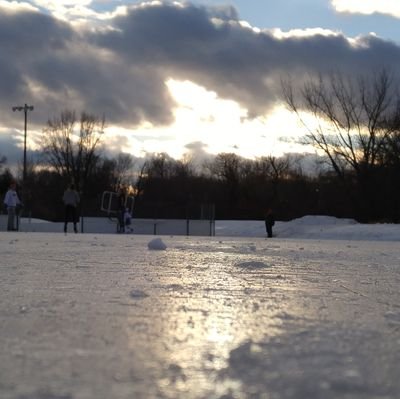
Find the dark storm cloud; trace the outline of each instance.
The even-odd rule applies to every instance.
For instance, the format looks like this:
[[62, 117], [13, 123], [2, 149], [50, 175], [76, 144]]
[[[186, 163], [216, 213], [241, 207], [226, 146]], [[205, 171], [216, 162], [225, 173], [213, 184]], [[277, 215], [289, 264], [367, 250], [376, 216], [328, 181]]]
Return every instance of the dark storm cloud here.
[[111, 49], [120, 55], [127, 63], [157, 69], [167, 77], [171, 76], [182, 79], [190, 79], [208, 88], [217, 92], [220, 96], [237, 100], [253, 114], [263, 114], [281, 95], [280, 79], [288, 73], [295, 73], [297, 79], [306, 74], [331, 72], [335, 69], [342, 69], [347, 73], [361, 73], [385, 64], [397, 66], [400, 59], [400, 48], [393, 43], [387, 42], [371, 36], [359, 41], [359, 45], [354, 46], [342, 35], [298, 37], [279, 39], [267, 32], [256, 32], [239, 24], [237, 20], [224, 20], [218, 24], [212, 21], [212, 9], [191, 6], [179, 7], [166, 5], [162, 6], [132, 9], [129, 14], [114, 21], [117, 30], [92, 37], [98, 46]]
[[4, 134], [0, 130], [0, 158], [6, 157], [7, 161], [4, 167], [12, 167], [18, 162], [22, 160], [23, 152], [22, 153], [21, 141], [23, 138], [15, 131], [5, 132], [10, 134]]
[[[26, 102], [41, 102], [43, 93], [36, 93], [28, 83], [38, 75], [38, 64], [46, 59], [50, 69], [54, 52], [66, 51], [67, 43], [76, 35], [69, 26], [49, 17], [36, 12], [4, 12], [0, 8], [0, 92], [1, 120], [3, 125], [12, 124], [16, 116], [11, 112], [11, 107], [15, 105], [22, 105]], [[51, 90], [52, 86], [51, 80], [46, 78], [42, 83], [45, 89]]]
[[108, 122], [132, 127], [146, 120], [156, 125], [172, 123], [174, 104], [165, 84], [167, 78], [188, 79], [216, 92], [222, 97], [236, 100], [253, 115], [264, 114], [281, 96], [280, 77], [292, 74], [299, 83], [303, 76], [340, 69], [350, 74], [364, 72], [382, 66], [398, 66], [400, 59], [400, 49], [396, 44], [373, 37], [366, 37], [354, 47], [344, 36], [315, 36], [279, 39], [267, 32], [257, 32], [240, 24], [235, 9], [231, 7], [208, 8], [189, 5], [181, 6], [164, 4], [130, 8], [127, 14], [109, 21], [111, 29], [84, 30], [36, 12], [0, 13], [0, 100], [2, 125], [15, 126], [15, 116], [10, 112], [11, 106], [26, 102], [36, 106], [29, 119], [38, 126], [66, 108], [104, 114]]

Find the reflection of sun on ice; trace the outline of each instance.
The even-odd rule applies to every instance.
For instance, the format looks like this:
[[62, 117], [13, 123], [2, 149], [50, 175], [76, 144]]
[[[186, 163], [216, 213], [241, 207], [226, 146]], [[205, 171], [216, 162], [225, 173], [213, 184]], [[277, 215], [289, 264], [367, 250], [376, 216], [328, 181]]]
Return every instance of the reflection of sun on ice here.
[[234, 338], [232, 328], [232, 318], [223, 319], [217, 318], [211, 324], [208, 328], [206, 337], [207, 341], [219, 344], [223, 344], [231, 342]]
[[216, 343], [224, 343], [229, 342], [233, 340], [233, 336], [223, 331], [216, 327], [212, 327], [209, 331], [207, 338], [208, 341]]
[[227, 365], [227, 359], [229, 358], [229, 354], [234, 344], [235, 338], [234, 333], [235, 333], [233, 321], [233, 314], [230, 316], [225, 318], [211, 317], [211, 320], [207, 323], [204, 338], [206, 343], [211, 346], [208, 355], [208, 359], [213, 365], [214, 369], [224, 369]]

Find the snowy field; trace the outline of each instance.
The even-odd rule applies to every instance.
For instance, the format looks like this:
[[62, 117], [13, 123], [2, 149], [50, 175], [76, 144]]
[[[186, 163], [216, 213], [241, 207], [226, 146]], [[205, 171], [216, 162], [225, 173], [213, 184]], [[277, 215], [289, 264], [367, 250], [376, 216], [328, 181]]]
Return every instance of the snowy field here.
[[0, 399], [134, 399], [138, 398], [283, 399], [400, 399], [400, 225], [360, 225], [352, 221], [323, 217], [306, 217], [295, 221], [275, 223], [273, 239], [266, 239], [262, 222], [216, 222], [216, 237], [161, 236], [102, 234], [0, 233], [0, 343]]
[[[400, 241], [400, 224], [360, 224], [352, 219], [340, 219], [328, 216], [307, 216], [286, 222], [277, 221], [273, 229], [274, 237], [279, 238], [320, 239], [353, 240], [392, 241]], [[266, 237], [264, 221], [216, 221], [215, 236], [261, 237]]]
[[[400, 225], [390, 224], [360, 224], [351, 219], [339, 219], [327, 216], [307, 216], [286, 222], [277, 221], [274, 227], [275, 238], [326, 239], [366, 240], [381, 241], [400, 241]], [[266, 237], [264, 221], [231, 221], [217, 220], [214, 225], [207, 220], [173, 220], [141, 219], [133, 218], [132, 225], [135, 234], [156, 235], [177, 235], [204, 236], [211, 235], [214, 231], [216, 236], [257, 237]], [[114, 234], [117, 230], [116, 219], [112, 220], [105, 217], [97, 218], [84, 218], [84, 233], [103, 234]], [[20, 232], [36, 232], [63, 233], [63, 223], [54, 223], [38, 219], [22, 219], [20, 225]], [[6, 230], [7, 222], [7, 215], [0, 215], [0, 232]], [[72, 226], [69, 222], [69, 231], [72, 231]], [[82, 226], [78, 225], [80, 232]]]

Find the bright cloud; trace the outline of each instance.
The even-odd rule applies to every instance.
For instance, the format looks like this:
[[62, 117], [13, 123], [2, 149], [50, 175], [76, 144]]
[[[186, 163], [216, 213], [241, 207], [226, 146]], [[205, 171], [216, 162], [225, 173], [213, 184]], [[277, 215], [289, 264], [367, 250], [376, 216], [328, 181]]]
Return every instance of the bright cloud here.
[[107, 1], [100, 2], [91, 0], [32, 0], [31, 3], [37, 7], [45, 10], [53, 16], [58, 19], [69, 22], [74, 25], [84, 26], [94, 22], [98, 23], [103, 21], [107, 21], [118, 15], [123, 15], [126, 11], [127, 7], [122, 5], [118, 6], [112, 11], [103, 11], [98, 7], [98, 3], [107, 3]]
[[335, 9], [339, 12], [359, 13], [364, 14], [369, 14], [378, 13], [390, 15], [400, 18], [400, 4], [399, 0], [332, 0], [332, 4]]
[[34, 7], [30, 4], [26, 2], [10, 1], [4, 0], [0, 0], [0, 10], [9, 11], [37, 11], [37, 8]]
[[219, 98], [217, 94], [189, 81], [179, 81], [170, 78], [166, 84], [176, 103], [174, 112], [175, 120], [173, 125], [165, 127], [157, 127], [147, 124], [141, 126], [133, 130], [110, 127], [107, 132], [110, 138], [114, 136], [124, 137], [123, 146], [118, 149], [141, 157], [147, 153], [158, 153], [165, 152], [179, 160], [188, 150], [193, 142], [203, 143], [208, 153], [215, 154], [226, 152], [232, 152], [247, 158], [253, 158], [270, 155], [280, 156], [290, 152], [315, 152], [310, 148], [306, 148], [298, 143], [298, 139], [304, 132], [298, 122], [297, 118], [282, 106], [278, 106], [266, 117], [259, 117], [253, 120], [248, 119], [248, 111], [240, 106], [237, 102]]
[[297, 29], [293, 29], [286, 32], [278, 28], [273, 28], [275, 29], [270, 30], [274, 37], [281, 39], [285, 39], [298, 37], [301, 38], [312, 37], [317, 35], [324, 36], [334, 36], [338, 37], [343, 35], [341, 33], [332, 31], [333, 30], [319, 28]]

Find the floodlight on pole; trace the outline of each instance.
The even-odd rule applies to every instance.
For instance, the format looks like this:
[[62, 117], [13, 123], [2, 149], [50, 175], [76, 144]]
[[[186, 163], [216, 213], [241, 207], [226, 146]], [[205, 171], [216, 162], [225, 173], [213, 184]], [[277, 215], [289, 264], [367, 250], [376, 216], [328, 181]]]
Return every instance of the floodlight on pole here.
[[12, 108], [13, 112], [18, 111], [24, 111], [24, 146], [23, 167], [23, 183], [26, 183], [26, 173], [27, 175], [26, 166], [26, 155], [27, 135], [27, 115], [28, 111], [33, 111], [35, 107], [25, 104], [23, 105], [25, 106], [13, 106]]

